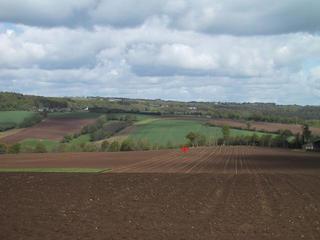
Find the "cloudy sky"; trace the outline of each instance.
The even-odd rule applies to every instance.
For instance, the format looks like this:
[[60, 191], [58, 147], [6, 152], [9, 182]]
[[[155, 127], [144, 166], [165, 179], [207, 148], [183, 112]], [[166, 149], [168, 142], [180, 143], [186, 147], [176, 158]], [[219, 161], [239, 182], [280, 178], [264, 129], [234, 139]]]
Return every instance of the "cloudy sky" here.
[[183, 100], [273, 102], [284, 104], [320, 104], [320, 0], [214, 0], [59, 0], [0, 0], [0, 91], [12, 91], [31, 94], [54, 96], [116, 96], [120, 97]]

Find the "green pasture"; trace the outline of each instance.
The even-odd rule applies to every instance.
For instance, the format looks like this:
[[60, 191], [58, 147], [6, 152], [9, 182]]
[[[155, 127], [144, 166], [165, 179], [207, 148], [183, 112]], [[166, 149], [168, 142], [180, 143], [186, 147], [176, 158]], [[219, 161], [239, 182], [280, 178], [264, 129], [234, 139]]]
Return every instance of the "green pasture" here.
[[3, 123], [13, 123], [18, 125], [18, 124], [22, 123], [25, 118], [31, 117], [35, 114], [34, 112], [22, 111], [0, 111], [0, 124]]
[[[21, 152], [30, 152], [34, 150], [39, 143], [42, 143], [45, 147], [48, 152], [52, 152], [53, 150], [57, 149], [60, 144], [61, 144], [59, 141], [43, 139], [26, 139], [20, 142], [21, 146]], [[79, 147], [80, 144], [90, 142], [90, 135], [88, 134], [84, 134], [86, 135], [82, 135], [77, 138], [73, 139], [69, 142], [63, 144], [65, 152], [66, 151], [77, 151]]]
[[[222, 132], [220, 127], [215, 127], [209, 126], [197, 121], [183, 120], [177, 120], [160, 119], [152, 121], [145, 121], [145, 124], [141, 123], [136, 125], [137, 127], [134, 132], [129, 135], [129, 138], [133, 140], [143, 139], [147, 139], [151, 144], [155, 144], [166, 145], [169, 141], [173, 144], [182, 144], [186, 143], [185, 136], [191, 131], [205, 135], [209, 139], [217, 139], [223, 137]], [[230, 129], [230, 136], [250, 136], [254, 134], [260, 136], [265, 134], [265, 133], [250, 131], [234, 129]]]
[[39, 143], [42, 143], [45, 147], [48, 152], [52, 151], [59, 145], [59, 141], [50, 140], [44, 139], [35, 139], [29, 138], [31, 139], [26, 139], [20, 142], [21, 146], [21, 152], [28, 152], [34, 150]]

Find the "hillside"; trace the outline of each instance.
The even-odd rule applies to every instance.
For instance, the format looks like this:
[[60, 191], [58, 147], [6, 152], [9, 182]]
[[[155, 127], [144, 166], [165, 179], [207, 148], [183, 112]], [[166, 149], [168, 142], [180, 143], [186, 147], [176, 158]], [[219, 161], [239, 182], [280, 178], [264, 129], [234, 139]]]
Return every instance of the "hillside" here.
[[302, 124], [307, 122], [311, 125], [319, 125], [320, 113], [320, 106], [314, 106], [284, 105], [279, 105], [272, 103], [233, 103], [211, 102], [185, 102], [161, 100], [136, 99], [101, 97], [49, 97], [25, 95], [16, 93], [1, 92], [0, 95], [0, 111], [15, 111], [19, 110], [30, 111], [36, 111], [40, 109], [46, 109], [50, 111], [79, 111], [87, 108], [93, 112], [109, 113], [112, 112], [124, 112], [139, 113], [170, 116], [171, 115], [184, 115], [201, 116], [209, 118], [224, 118], [240, 120], [287, 123]]

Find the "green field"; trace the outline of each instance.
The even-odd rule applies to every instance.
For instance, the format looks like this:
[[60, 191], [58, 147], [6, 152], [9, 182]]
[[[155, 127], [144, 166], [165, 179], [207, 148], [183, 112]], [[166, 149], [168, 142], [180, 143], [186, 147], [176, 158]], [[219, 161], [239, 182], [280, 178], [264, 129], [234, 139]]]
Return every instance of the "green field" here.
[[46, 148], [47, 151], [53, 151], [59, 144], [59, 142], [58, 141], [42, 139], [26, 139], [20, 142], [21, 146], [21, 152], [28, 152], [33, 151], [36, 147], [38, 143], [42, 143]]
[[[151, 144], [155, 144], [166, 145], [169, 141], [173, 144], [185, 144], [187, 141], [185, 137], [191, 131], [205, 135], [209, 139], [217, 139], [222, 137], [221, 127], [214, 127], [205, 125], [200, 122], [196, 121], [184, 120], [175, 120], [159, 119], [154, 121], [145, 121], [145, 124], [141, 123], [136, 125], [137, 127], [134, 132], [129, 135], [129, 138], [133, 140], [143, 139], [147, 139]], [[254, 134], [260, 136], [265, 133], [242, 130], [234, 129], [230, 129], [230, 136], [250, 136]]]
[[22, 123], [25, 118], [31, 117], [35, 114], [34, 112], [22, 111], [0, 111], [0, 123], [13, 123], [18, 124]]
[[[20, 142], [21, 146], [21, 152], [32, 152], [36, 147], [38, 143], [42, 143], [45, 147], [48, 152], [51, 152], [58, 148], [59, 144], [60, 146], [60, 141], [41, 139], [26, 139]], [[67, 151], [77, 151], [80, 144], [90, 142], [90, 135], [88, 134], [84, 134], [86, 135], [81, 135], [80, 137], [73, 139], [68, 143], [63, 144], [64, 146], [64, 150]]]
[[38, 114], [34, 112], [22, 111], [0, 111], [0, 131], [4, 131], [9, 130], [14, 128], [25, 127], [33, 125], [41, 120], [41, 118]]

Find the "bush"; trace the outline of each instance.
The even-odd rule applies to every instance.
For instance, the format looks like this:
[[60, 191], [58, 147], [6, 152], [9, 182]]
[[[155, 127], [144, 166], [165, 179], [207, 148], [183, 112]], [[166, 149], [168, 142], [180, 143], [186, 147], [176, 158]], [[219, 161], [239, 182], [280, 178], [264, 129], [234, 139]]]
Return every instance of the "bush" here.
[[71, 141], [73, 141], [71, 140], [75, 137], [71, 134], [67, 134], [69, 135], [65, 135], [62, 141], [62, 143], [67, 143]]
[[80, 144], [72, 143], [72, 144], [70, 143], [66, 145], [65, 150], [65, 151], [70, 152], [81, 152], [83, 151], [83, 147], [80, 146]]
[[198, 135], [197, 144], [199, 146], [205, 146], [207, 143], [207, 139], [205, 135], [200, 134]]
[[151, 146], [148, 140], [146, 139], [139, 139], [136, 144], [136, 150], [150, 150], [151, 148]]
[[0, 154], [4, 154], [7, 153], [8, 148], [6, 144], [0, 143]]
[[120, 150], [120, 146], [119, 142], [115, 141], [113, 141], [110, 145], [108, 151], [113, 152], [115, 152]]
[[107, 151], [110, 145], [110, 143], [106, 140], [107, 141], [103, 141], [101, 145], [101, 151]]
[[0, 132], [3, 131], [9, 130], [15, 128], [16, 128], [17, 125], [15, 123], [9, 122], [7, 123], [0, 123]]
[[88, 143], [84, 145], [83, 150], [85, 152], [94, 152], [98, 151], [98, 149], [96, 145], [91, 143]]
[[104, 115], [101, 116], [97, 119], [96, 124], [98, 128], [102, 128], [104, 124], [108, 121], [106, 116]]
[[34, 150], [35, 153], [46, 153], [47, 151], [46, 147], [42, 142], [38, 142]]
[[66, 150], [66, 144], [60, 143], [60, 144], [56, 146], [53, 150], [53, 152], [65, 152]]
[[207, 140], [206, 136], [198, 133], [193, 132], [189, 132], [186, 136], [186, 137], [189, 141], [188, 146], [203, 146], [207, 144]]
[[104, 139], [110, 135], [110, 134], [102, 129], [100, 129], [90, 134], [90, 140], [92, 141], [96, 141]]
[[10, 146], [9, 145], [8, 152], [8, 153], [12, 154], [16, 154], [20, 152], [21, 148], [21, 144], [17, 143], [15, 144], [14, 144]]
[[127, 139], [123, 141], [121, 145], [120, 151], [133, 151], [135, 147], [133, 142], [131, 140]]
[[37, 113], [33, 115], [24, 119], [19, 125], [20, 128], [24, 128], [32, 126], [40, 122], [41, 122], [42, 118], [43, 117], [39, 114]]

